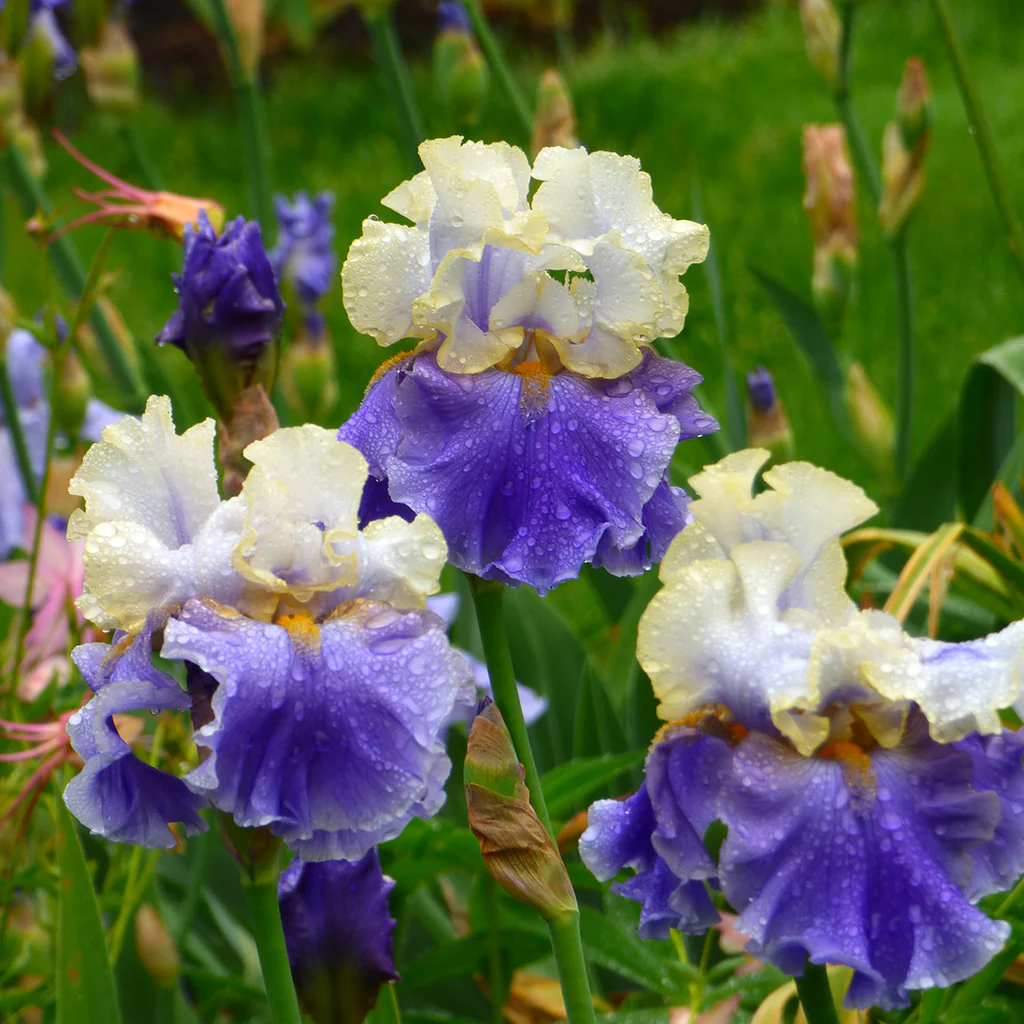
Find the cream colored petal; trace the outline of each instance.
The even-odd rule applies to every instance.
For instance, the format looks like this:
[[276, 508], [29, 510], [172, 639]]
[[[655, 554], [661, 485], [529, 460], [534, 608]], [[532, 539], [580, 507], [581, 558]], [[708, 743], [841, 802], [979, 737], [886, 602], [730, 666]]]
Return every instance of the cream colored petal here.
[[575, 342], [570, 339], [552, 338], [561, 360], [567, 369], [585, 376], [595, 378], [616, 378], [630, 371], [641, 363], [643, 356], [642, 348], [625, 341], [615, 333], [595, 324], [582, 340]]
[[707, 559], [723, 559], [727, 556], [714, 536], [701, 522], [694, 520], [687, 524], [673, 540], [659, 567], [659, 578], [666, 585], [672, 582], [685, 567], [695, 562]]
[[504, 142], [486, 144], [478, 142], [462, 142], [461, 137], [454, 136], [444, 139], [427, 140], [419, 148], [421, 159], [439, 198], [447, 208], [454, 208], [467, 197], [458, 194], [469, 183], [484, 183], [490, 187], [501, 207], [510, 213], [525, 206], [530, 181], [530, 165], [523, 151]]
[[404, 216], [419, 227], [424, 227], [428, 224], [437, 200], [437, 196], [428, 173], [423, 171], [398, 186], [381, 201], [382, 205]]
[[906, 638], [902, 649], [889, 658], [865, 663], [863, 670], [866, 678], [877, 691], [891, 700], [914, 700], [928, 719], [931, 735], [941, 742], [952, 742], [974, 732], [985, 734], [998, 732], [1002, 727], [997, 711], [1012, 705], [1023, 711], [1022, 690], [1024, 686], [1024, 622], [1016, 622], [999, 632], [978, 640], [956, 644], [917, 638]]
[[596, 285], [596, 299], [594, 309], [595, 322], [623, 338], [635, 343], [652, 342], [655, 324], [662, 308], [662, 301], [660, 284], [642, 256], [613, 239], [603, 239], [597, 243], [587, 261]]
[[482, 331], [465, 313], [461, 313], [437, 352], [438, 365], [444, 370], [453, 373], [478, 373], [493, 366], [521, 345], [524, 333], [522, 329], [513, 329], [501, 331]]
[[144, 626], [148, 612], [179, 605], [188, 598], [199, 594], [192, 544], [170, 548], [141, 523], [130, 521], [107, 520], [97, 524], [89, 533], [84, 548], [85, 587], [76, 604], [85, 617], [105, 630], [123, 629], [130, 633], [138, 632]]
[[246, 503], [246, 528], [234, 552], [234, 566], [241, 575], [269, 590], [290, 595], [305, 602], [316, 592], [356, 583], [355, 558], [337, 555], [326, 535], [358, 535], [358, 511], [367, 474], [366, 460], [356, 449], [337, 440], [333, 431], [310, 425], [279, 430], [245, 448], [245, 455], [253, 464], [240, 495]]
[[208, 419], [179, 436], [175, 433], [170, 400], [165, 396], [150, 396], [142, 419], [127, 417], [103, 429], [102, 440], [90, 447], [70, 484], [69, 493], [85, 498], [85, 509], [72, 513], [67, 532], [70, 540], [87, 537], [100, 523], [140, 524], [168, 550], [172, 550], [192, 541], [219, 502], [213, 456], [214, 422]]
[[442, 533], [434, 521], [426, 515], [419, 515], [410, 523], [398, 517], [373, 521], [356, 537], [338, 537], [333, 543], [338, 558], [354, 557], [357, 565], [358, 582], [331, 596], [332, 600], [360, 598], [385, 602], [400, 610], [425, 608], [427, 595], [436, 593], [440, 587], [439, 578], [447, 557], [447, 547]]
[[770, 456], [766, 449], [746, 449], [728, 455], [716, 464], [707, 467], [688, 481], [692, 490], [700, 497], [691, 503], [689, 511], [715, 538], [726, 553], [745, 539], [743, 514], [751, 507], [753, 483]]
[[510, 290], [491, 308], [489, 326], [493, 330], [516, 326], [539, 328], [560, 339], [572, 339], [581, 335], [581, 325], [576, 303], [569, 289], [543, 271], [537, 271], [528, 275], [517, 285]]
[[371, 335], [384, 347], [404, 338], [424, 338], [433, 336], [433, 330], [415, 324], [412, 312], [414, 300], [430, 287], [431, 279], [429, 237], [425, 231], [369, 218], [363, 224], [363, 235], [352, 244], [342, 269], [343, 299], [346, 311], [356, 330]]

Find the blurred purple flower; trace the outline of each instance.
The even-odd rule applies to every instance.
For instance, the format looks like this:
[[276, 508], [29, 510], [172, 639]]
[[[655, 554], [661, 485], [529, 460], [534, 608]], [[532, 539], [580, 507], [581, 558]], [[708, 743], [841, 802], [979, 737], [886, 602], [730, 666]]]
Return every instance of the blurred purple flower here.
[[746, 378], [749, 397], [756, 410], [762, 413], [768, 412], [774, 404], [776, 399], [776, 393], [774, 381], [770, 372], [765, 367], [759, 367], [756, 371], [746, 374]]
[[335, 198], [333, 192], [322, 191], [311, 200], [305, 190], [296, 193], [292, 203], [283, 195], [275, 196], [275, 208], [278, 224], [278, 240], [269, 257], [279, 283], [293, 288], [304, 308], [304, 313], [310, 314], [332, 285], [337, 269], [337, 259], [333, 248], [334, 228], [331, 219]]
[[465, 7], [459, 0], [442, 0], [438, 5], [438, 32], [450, 31], [468, 33], [472, 33], [472, 23]]
[[356, 863], [340, 860], [310, 864], [297, 857], [280, 876], [279, 899], [290, 965], [301, 1005], [316, 1024], [360, 1024], [375, 1004], [381, 985], [400, 979], [395, 969], [393, 946], [394, 920], [389, 913], [388, 896], [395, 883], [383, 874], [375, 847]]

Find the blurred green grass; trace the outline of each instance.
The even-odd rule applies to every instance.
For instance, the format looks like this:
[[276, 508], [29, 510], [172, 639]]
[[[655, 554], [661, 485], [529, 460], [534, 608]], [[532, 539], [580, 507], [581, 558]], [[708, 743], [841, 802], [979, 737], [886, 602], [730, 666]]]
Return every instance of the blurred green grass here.
[[[576, 101], [580, 139], [591, 148], [635, 154], [653, 178], [656, 202], [675, 217], [690, 216], [693, 178], [700, 177], [706, 215], [721, 264], [736, 372], [764, 364], [773, 371], [793, 425], [797, 454], [872, 486], [870, 471], [836, 434], [807, 366], [749, 269], [764, 269], [803, 295], [809, 292], [811, 245], [802, 209], [801, 128], [805, 122], [835, 120], [828, 94], [807, 61], [795, 5], [776, 3], [738, 24], [704, 20], [656, 40], [604, 38], [563, 67]], [[906, 56], [925, 58], [935, 91], [935, 120], [927, 186], [911, 237], [918, 316], [918, 396], [914, 425], [914, 452], [919, 454], [952, 407], [972, 356], [1021, 332], [1024, 292], [1006, 247], [955, 84], [926, 0], [864, 0], [852, 62], [855, 103], [876, 153]], [[379, 198], [414, 171], [375, 67], [323, 51], [273, 67], [267, 93], [276, 190], [331, 189], [338, 195], [335, 219], [341, 258], [371, 212], [390, 217]], [[233, 213], [246, 211], [243, 147], [230, 93], [213, 91], [173, 103], [148, 99], [137, 126], [172, 191], [217, 198]], [[1024, 35], [1024, 6], [1013, 0], [954, 0], [953, 7], [1019, 209], [1024, 210], [1024, 91], [1021, 87], [1020, 40]], [[894, 294], [885, 245], [861, 192], [862, 263], [859, 287], [842, 344], [847, 355], [861, 361], [886, 400], [893, 397], [896, 339]], [[140, 341], [147, 344], [170, 314], [176, 301], [167, 275], [181, 258], [174, 244], [127, 231], [117, 241], [109, 265], [118, 272], [110, 293]], [[717, 336], [704, 270], [698, 267], [686, 274], [692, 310], [675, 352], [705, 374], [710, 399], [721, 409], [722, 383]], [[350, 328], [342, 306], [340, 282], [324, 306], [339, 358], [341, 393], [337, 421], [353, 409], [375, 367], [387, 353]], [[54, 288], [37, 246], [22, 234], [20, 212], [6, 200], [7, 287], [25, 313], [37, 307]], [[137, 182], [140, 174], [114, 125], [89, 114], [73, 133], [80, 148], [116, 173]], [[74, 209], [70, 185], [93, 185], [86, 174], [51, 144], [48, 189], [63, 209]], [[476, 137], [525, 144], [506, 100], [493, 89]], [[452, 134], [433, 102], [428, 52], [409, 54], [429, 133]], [[179, 353], [167, 351], [158, 358], [175, 380], [195, 391], [190, 369]], [[543, 66], [536, 54], [509, 54], [527, 88]], [[90, 229], [76, 235], [86, 255], [97, 246], [100, 232]], [[707, 455], [699, 442], [692, 442], [683, 462], [698, 465]]]

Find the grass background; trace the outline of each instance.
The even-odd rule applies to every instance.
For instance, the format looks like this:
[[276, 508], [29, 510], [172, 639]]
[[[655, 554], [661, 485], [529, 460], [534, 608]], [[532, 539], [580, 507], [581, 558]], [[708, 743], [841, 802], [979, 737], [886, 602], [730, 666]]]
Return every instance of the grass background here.
[[[590, 148], [636, 154], [652, 176], [658, 205], [678, 218], [689, 216], [695, 175], [703, 187], [705, 213], [721, 263], [734, 366], [740, 374], [764, 363], [774, 373], [793, 427], [797, 454], [872, 486], [871, 473], [835, 432], [813, 377], [749, 268], [765, 269], [801, 294], [809, 294], [811, 243], [802, 208], [801, 129], [806, 122], [835, 120], [829, 96], [807, 60], [795, 4], [775, 3], [738, 22], [700, 21], [656, 38], [597, 35], [595, 43], [562, 65], [577, 106], [580, 139]], [[923, 57], [935, 91], [935, 119], [926, 190], [911, 235], [918, 318], [918, 390], [913, 443], [918, 454], [951, 409], [973, 356], [1024, 330], [1024, 289], [1007, 250], [963, 108], [927, 0], [863, 0], [853, 54], [853, 95], [867, 136], [877, 153], [906, 57]], [[400, 142], [397, 121], [373, 62], [327, 48], [277, 63], [268, 72], [267, 102], [276, 190], [334, 190], [338, 251], [342, 258], [366, 215], [393, 216], [378, 205], [382, 195], [416, 170]], [[229, 90], [212, 87], [169, 99], [148, 95], [137, 126], [171, 190], [216, 198], [233, 213], [245, 212], [247, 191], [242, 142]], [[952, 6], [1019, 209], [1024, 209], [1024, 86], [1020, 42], [1024, 35], [1024, 6], [1015, 0], [952, 0]], [[841, 347], [862, 363], [886, 400], [894, 397], [896, 319], [888, 254], [869, 205], [861, 191], [862, 274]], [[128, 231], [119, 236], [108, 266], [117, 271], [109, 292], [140, 341], [148, 344], [173, 310], [175, 299], [168, 275], [181, 259], [175, 244]], [[342, 308], [340, 282], [324, 304], [336, 348], [341, 397], [331, 421], [338, 422], [354, 408], [373, 369], [387, 353], [352, 330]], [[6, 287], [27, 314], [56, 292], [40, 250], [23, 232], [20, 212], [10, 197], [5, 201]], [[721, 362], [705, 272], [696, 266], [686, 276], [692, 311], [675, 351], [706, 375], [709, 399], [721, 409]], [[66, 104], [61, 119], [85, 153], [131, 181], [141, 178], [116, 126], [81, 105]], [[87, 173], [49, 143], [48, 190], [64, 210], [78, 210], [69, 186], [92, 186]], [[526, 145], [510, 108], [494, 84], [475, 136]], [[429, 134], [453, 133], [433, 101], [429, 49], [408, 51]], [[544, 65], [543, 54], [518, 49], [508, 55], [526, 89], [531, 89]], [[166, 351], [159, 360], [181, 386], [196, 389], [189, 365], [177, 352]], [[96, 248], [100, 232], [88, 229], [75, 236], [86, 257]], [[703, 462], [704, 449], [694, 441], [686, 461]]]

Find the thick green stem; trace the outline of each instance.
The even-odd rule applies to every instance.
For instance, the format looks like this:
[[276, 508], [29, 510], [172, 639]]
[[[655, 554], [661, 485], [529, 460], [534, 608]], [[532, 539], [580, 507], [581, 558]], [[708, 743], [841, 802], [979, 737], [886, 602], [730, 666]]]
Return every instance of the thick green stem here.
[[237, 37], [224, 0], [209, 0], [215, 30], [225, 49], [233, 85], [236, 92], [245, 140], [247, 169], [249, 177], [251, 213], [265, 233], [269, 230], [273, 217], [271, 198], [270, 168], [271, 154], [262, 96], [255, 69], [250, 72], [241, 63]]
[[547, 922], [554, 951], [569, 1024], [595, 1024], [596, 1019], [582, 943], [578, 913], [570, 913]]
[[953, 66], [956, 79], [967, 114], [970, 127], [978, 146], [984, 171], [1006, 235], [1007, 242], [1020, 274], [1024, 279], [1024, 231], [1010, 195], [991, 131], [948, 5], [947, 0], [931, 0], [934, 13]]
[[278, 901], [278, 882], [275, 878], [244, 886], [251, 917], [253, 932], [257, 947], [273, 1024], [301, 1024], [301, 1015], [290, 967]]
[[0, 405], [2, 405], [5, 424], [10, 435], [19, 472], [22, 479], [26, 496], [33, 505], [38, 502], [38, 492], [17, 407], [16, 401], [4, 360], [0, 358]]
[[404, 57], [391, 12], [387, 11], [365, 15], [365, 24], [373, 46], [378, 67], [399, 120], [401, 131], [414, 163], [419, 165], [418, 148], [425, 137], [422, 120], [416, 100], [408, 67]]
[[493, 1024], [503, 1024], [504, 1015], [503, 1011], [506, 992], [501, 951], [501, 934], [497, 888], [497, 884], [493, 877], [489, 875], [485, 878], [487, 901], [488, 923], [488, 982]]
[[863, 183], [874, 205], [880, 202], [882, 191], [880, 176], [850, 98], [850, 67], [856, 6], [855, 0], [847, 0], [842, 7], [842, 30], [839, 60], [839, 81], [833, 97], [840, 119], [844, 125], [854, 161]]
[[503, 610], [504, 585], [469, 577], [493, 696], [510, 734], [518, 757], [524, 768], [526, 784], [530, 792], [530, 802], [548, 832], [554, 836], [522, 709], [509, 650]]
[[500, 46], [476, 0], [464, 0], [464, 5], [470, 16], [479, 42], [489, 64], [500, 81], [527, 136], [531, 136], [533, 129], [533, 113], [502, 54]]
[[913, 291], [907, 231], [905, 226], [890, 241], [890, 247], [896, 292], [899, 335], [897, 374], [895, 453], [895, 462], [898, 478], [904, 482], [909, 466], [911, 446], [915, 384], [915, 357]]
[[826, 966], [806, 962], [803, 976], [794, 979], [798, 993], [808, 1024], [839, 1024], [838, 1017], [829, 984]]
[[[104, 313], [98, 306], [92, 306], [90, 321], [101, 351], [130, 411], [140, 411], [145, 401], [146, 391]], [[27, 217], [39, 210], [48, 215], [54, 212], [53, 204], [38, 181], [28, 168], [19, 150], [14, 145], [7, 147], [8, 165], [12, 187], [20, 198]], [[66, 234], [49, 242], [48, 255], [62, 286], [70, 296], [78, 300], [84, 295], [86, 287], [86, 273], [74, 243]]]

